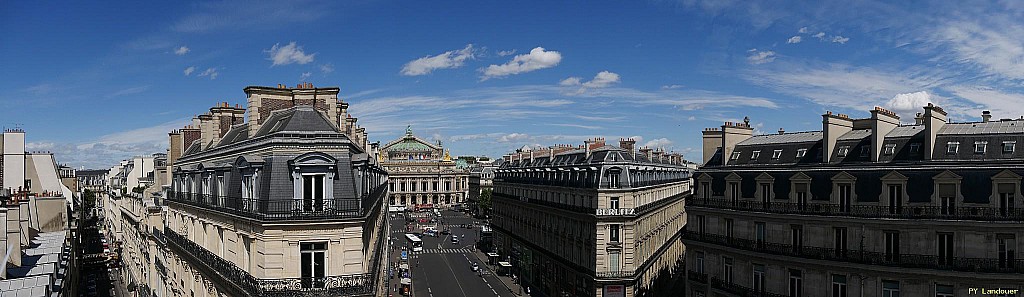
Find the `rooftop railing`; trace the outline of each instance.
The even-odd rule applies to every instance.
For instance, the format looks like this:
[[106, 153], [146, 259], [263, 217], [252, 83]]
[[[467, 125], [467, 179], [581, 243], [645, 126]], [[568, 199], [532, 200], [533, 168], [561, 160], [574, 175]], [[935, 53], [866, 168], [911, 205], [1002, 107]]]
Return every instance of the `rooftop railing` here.
[[1008, 258], [1000, 259], [990, 258], [944, 257], [936, 255], [890, 253], [859, 250], [855, 250], [792, 245], [759, 241], [730, 237], [714, 234], [704, 234], [687, 230], [683, 234], [683, 239], [776, 255], [790, 256], [803, 258], [895, 267], [935, 269], [968, 272], [995, 273], [1024, 273], [1024, 259], [1014, 259], [1012, 255]]
[[355, 218], [362, 216], [374, 201], [383, 199], [387, 187], [385, 183], [375, 190], [357, 199], [345, 198], [323, 199], [261, 199], [179, 192], [170, 192], [167, 200], [204, 208], [218, 210], [228, 213], [264, 221], [279, 220], [311, 220]]
[[181, 251], [180, 256], [189, 260], [190, 265], [201, 266], [207, 273], [214, 273], [239, 288], [250, 296], [306, 296], [310, 297], [329, 296], [368, 296], [375, 295], [380, 274], [378, 267], [382, 250], [375, 251], [368, 267], [369, 273], [329, 276], [313, 278], [308, 277], [260, 279], [253, 276], [244, 270], [218, 256], [187, 238], [169, 229], [164, 231], [171, 246]]
[[773, 202], [754, 201], [747, 198], [743, 198], [735, 200], [699, 198], [691, 195], [686, 201], [687, 207], [703, 207], [785, 214], [841, 216], [868, 218], [919, 219], [938, 219], [992, 221], [1024, 221], [1024, 208], [1004, 207], [986, 207], [957, 205], [953, 206], [911, 206], [905, 205], [897, 206], [875, 205], [845, 205], [813, 202], [809, 203]]

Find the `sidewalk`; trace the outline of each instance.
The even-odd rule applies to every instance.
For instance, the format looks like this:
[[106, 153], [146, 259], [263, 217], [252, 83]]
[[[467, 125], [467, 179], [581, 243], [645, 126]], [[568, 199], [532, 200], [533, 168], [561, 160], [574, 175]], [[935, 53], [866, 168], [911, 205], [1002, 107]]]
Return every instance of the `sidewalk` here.
[[507, 276], [502, 276], [497, 274], [497, 265], [492, 265], [488, 264], [487, 260], [487, 256], [482, 252], [474, 247], [472, 253], [479, 261], [479, 263], [483, 263], [490, 271], [492, 275], [500, 281], [511, 293], [520, 296], [524, 296], [519, 290], [519, 286], [513, 281], [511, 277]]

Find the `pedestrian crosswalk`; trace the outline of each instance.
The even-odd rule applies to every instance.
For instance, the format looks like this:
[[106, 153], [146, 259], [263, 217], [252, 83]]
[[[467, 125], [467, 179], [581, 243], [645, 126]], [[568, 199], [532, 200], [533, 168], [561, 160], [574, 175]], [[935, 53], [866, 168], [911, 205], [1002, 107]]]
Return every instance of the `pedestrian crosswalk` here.
[[471, 248], [467, 248], [449, 249], [442, 248], [440, 249], [425, 249], [422, 251], [412, 252], [413, 255], [424, 254], [460, 254], [473, 252]]

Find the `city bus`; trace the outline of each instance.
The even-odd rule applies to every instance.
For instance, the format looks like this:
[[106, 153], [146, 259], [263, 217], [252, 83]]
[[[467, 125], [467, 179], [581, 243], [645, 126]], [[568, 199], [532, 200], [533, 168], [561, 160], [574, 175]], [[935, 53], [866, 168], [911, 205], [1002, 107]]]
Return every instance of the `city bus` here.
[[422, 240], [420, 238], [413, 234], [405, 234], [406, 238], [407, 238], [408, 244], [411, 250], [414, 251], [418, 252], [423, 250], [422, 244]]

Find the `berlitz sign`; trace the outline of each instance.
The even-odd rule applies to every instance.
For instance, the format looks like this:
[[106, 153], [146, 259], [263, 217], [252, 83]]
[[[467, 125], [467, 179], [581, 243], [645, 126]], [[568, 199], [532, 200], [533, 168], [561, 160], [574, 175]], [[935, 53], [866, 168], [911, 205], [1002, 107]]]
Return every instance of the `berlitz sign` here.
[[635, 210], [632, 208], [614, 208], [610, 209], [596, 209], [596, 216], [631, 216], [635, 215]]

